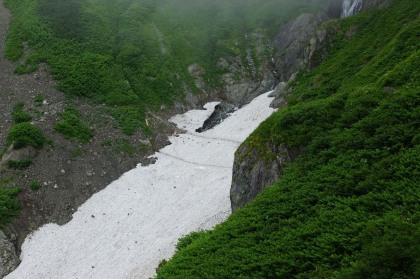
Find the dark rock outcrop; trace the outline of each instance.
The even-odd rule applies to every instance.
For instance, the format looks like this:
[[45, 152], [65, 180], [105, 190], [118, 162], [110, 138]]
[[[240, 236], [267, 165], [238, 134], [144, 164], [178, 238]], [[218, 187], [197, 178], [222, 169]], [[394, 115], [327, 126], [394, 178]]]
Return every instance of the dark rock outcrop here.
[[274, 65], [267, 54], [272, 52], [270, 40], [265, 35], [263, 31], [258, 30], [246, 36], [246, 39], [250, 42], [246, 49], [246, 57], [232, 56], [226, 56], [219, 59], [217, 66], [220, 71], [225, 72], [221, 77], [221, 81], [224, 86], [218, 95], [222, 99], [238, 106], [245, 105], [259, 95], [273, 89], [278, 81], [275, 75]]
[[222, 102], [220, 104], [216, 105], [214, 110], [210, 117], [204, 121], [203, 126], [195, 130], [200, 133], [208, 130], [211, 129], [222, 122], [222, 121], [228, 117], [230, 113], [234, 112], [237, 108], [233, 105], [228, 103]]
[[284, 146], [266, 146], [266, 150], [262, 151], [254, 147], [249, 146], [245, 143], [236, 151], [233, 172], [232, 184], [230, 192], [231, 207], [233, 212], [239, 209], [249, 202], [253, 200], [262, 190], [276, 182], [281, 176], [283, 167], [288, 163], [294, 160], [295, 156]]
[[305, 49], [307, 46], [309, 41], [313, 36], [315, 32], [322, 23], [329, 19], [328, 15], [323, 13], [315, 14], [303, 13], [295, 19], [281, 26], [274, 40], [274, 46], [275, 54], [273, 59], [276, 67], [277, 77], [279, 81], [288, 81], [291, 76], [305, 66]]
[[2, 231], [0, 229], [0, 278], [2, 278], [11, 272], [18, 266], [20, 262], [16, 254], [16, 251], [14, 246]]

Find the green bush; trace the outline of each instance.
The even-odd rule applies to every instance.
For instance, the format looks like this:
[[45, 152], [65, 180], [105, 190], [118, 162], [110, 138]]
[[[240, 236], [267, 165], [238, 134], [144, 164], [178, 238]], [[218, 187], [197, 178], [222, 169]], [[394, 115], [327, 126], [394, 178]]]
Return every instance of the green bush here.
[[128, 106], [124, 106], [126, 107], [120, 107], [112, 110], [111, 114], [116, 120], [119, 126], [120, 126], [124, 133], [128, 135], [132, 135], [141, 127], [145, 126], [143, 123], [144, 115], [142, 112], [135, 108]]
[[23, 110], [24, 108], [24, 104], [25, 103], [21, 102], [15, 105], [12, 112], [12, 118], [14, 122], [15, 123], [19, 123], [28, 122], [32, 120], [32, 116], [27, 113]]
[[[88, 97], [98, 103], [103, 103], [119, 111], [117, 120], [125, 133], [130, 134], [143, 127], [144, 115], [149, 110], [158, 110], [161, 105], [171, 106], [175, 101], [182, 100], [186, 91], [200, 92], [195, 83], [195, 78], [188, 73], [187, 69], [190, 64], [197, 63], [204, 69], [203, 79], [207, 86], [219, 89], [223, 84], [221, 77], [227, 70], [220, 70], [217, 65], [219, 58], [234, 55], [243, 60], [247, 77], [254, 74], [246, 59], [248, 50], [252, 54], [254, 65], [258, 66], [271, 59], [270, 46], [258, 37], [251, 34], [256, 31], [270, 38], [281, 24], [301, 12], [316, 10], [329, 0], [316, 0], [312, 1], [298, 0], [291, 2], [287, 0], [267, 0], [263, 2], [256, 0], [207, 1], [171, 0], [156, 1], [144, 0], [132, 1], [118, 0], [114, 1], [104, 0], [83, 1], [75, 0], [24, 0], [20, 1], [6, 0], [5, 3], [13, 13], [6, 49], [6, 56], [17, 61], [23, 54], [23, 46], [26, 42], [31, 50], [28, 58], [17, 67], [16, 72], [25, 73], [32, 71], [39, 62], [47, 62], [57, 82], [59, 89], [71, 96], [78, 96]], [[137, 114], [130, 120], [123, 115], [129, 111], [130, 115]]]
[[35, 104], [38, 106], [40, 106], [43, 102], [45, 100], [45, 96], [42, 94], [37, 94], [34, 99]]
[[179, 239], [177, 244], [176, 245], [176, 250], [178, 250], [178, 251], [183, 249], [190, 245], [194, 241], [200, 238], [206, 236], [205, 231], [200, 231], [196, 232], [193, 232]]
[[26, 122], [22, 123], [19, 123], [12, 126], [9, 131], [7, 138], [7, 144], [9, 145], [13, 144], [13, 149], [19, 149], [25, 147], [33, 147], [40, 150], [46, 141], [46, 139], [43, 134], [41, 130], [36, 126]]
[[7, 161], [7, 164], [8, 168], [14, 169], [21, 170], [28, 168], [32, 163], [32, 160], [28, 159], [23, 160], [17, 161], [11, 160]]
[[15, 198], [20, 191], [20, 187], [9, 187], [8, 185], [10, 181], [5, 178], [0, 178], [0, 228], [9, 223], [11, 219], [17, 215], [19, 210], [19, 206], [15, 199]]
[[30, 189], [36, 191], [40, 189], [41, 187], [41, 186], [40, 182], [36, 181], [32, 181], [30, 184]]
[[74, 138], [79, 140], [84, 143], [88, 142], [93, 136], [93, 131], [82, 122], [80, 114], [75, 107], [67, 106], [61, 115], [62, 119], [57, 122], [54, 127], [55, 130], [63, 135], [66, 139], [72, 139]]

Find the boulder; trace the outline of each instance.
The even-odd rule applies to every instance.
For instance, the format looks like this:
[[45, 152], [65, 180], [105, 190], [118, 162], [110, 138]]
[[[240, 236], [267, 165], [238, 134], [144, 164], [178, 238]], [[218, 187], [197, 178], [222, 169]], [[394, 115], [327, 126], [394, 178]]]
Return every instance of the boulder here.
[[[285, 146], [275, 147], [277, 146], [265, 146], [265, 150], [261, 150], [254, 147], [242, 144], [235, 154], [233, 169], [232, 183], [230, 191], [230, 196], [232, 211], [234, 212], [242, 207], [252, 200], [267, 187], [272, 185], [281, 177], [283, 168], [287, 163], [293, 161], [295, 157]], [[267, 156], [274, 158], [274, 159], [267, 160]]]
[[228, 117], [230, 113], [234, 112], [237, 108], [233, 105], [225, 102], [224, 102], [217, 105], [216, 106], [213, 112], [204, 122], [203, 126], [195, 130], [200, 133], [208, 130], [211, 129], [222, 122], [222, 121]]
[[32, 147], [27, 147], [15, 150], [12, 144], [6, 151], [3, 155], [0, 161], [0, 170], [5, 168], [7, 166], [7, 162], [10, 161], [19, 161], [27, 159], [34, 158], [37, 154], [37, 150]]

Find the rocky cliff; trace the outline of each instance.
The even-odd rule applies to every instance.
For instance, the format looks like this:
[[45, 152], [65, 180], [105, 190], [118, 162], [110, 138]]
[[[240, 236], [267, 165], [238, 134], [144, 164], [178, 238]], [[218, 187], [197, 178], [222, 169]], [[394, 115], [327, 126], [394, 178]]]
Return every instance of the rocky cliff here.
[[[287, 100], [293, 91], [293, 86], [288, 85], [294, 78], [296, 73], [301, 70], [310, 70], [318, 66], [328, 54], [328, 50], [332, 47], [332, 39], [339, 31], [334, 24], [322, 25], [325, 21], [342, 16], [342, 1], [331, 1], [330, 6], [323, 13], [313, 14], [303, 13], [295, 19], [281, 26], [273, 42], [275, 54], [273, 60], [276, 76], [280, 82], [271, 95], [276, 97], [270, 106], [281, 109], [287, 106]], [[256, 197], [262, 190], [271, 185], [281, 176], [283, 167], [294, 159], [298, 154], [290, 150], [285, 146], [267, 145], [257, 149], [248, 142], [244, 142], [235, 154], [231, 192], [231, 203], [233, 211], [237, 210]], [[380, 8], [385, 7], [389, 4], [389, 0], [363, 0], [360, 11], [372, 8]], [[351, 36], [354, 31], [346, 33], [347, 38]], [[267, 160], [267, 156], [271, 157], [271, 160]]]
[[[280, 109], [287, 106], [287, 99], [292, 92], [292, 88], [288, 87], [288, 83], [294, 79], [295, 73], [302, 69], [315, 67], [326, 53], [322, 53], [322, 45], [326, 42], [327, 31], [319, 28], [322, 23], [329, 19], [331, 15], [336, 15], [339, 13], [332, 8], [322, 13], [314, 14], [304, 13], [281, 27], [273, 41], [275, 52], [273, 62], [275, 65], [275, 74], [279, 82], [271, 94], [276, 97], [270, 106]], [[278, 180], [282, 173], [283, 167], [288, 163], [294, 160], [297, 154], [285, 146], [267, 145], [261, 148], [256, 148], [247, 141], [239, 147], [235, 155], [233, 170], [232, 184], [230, 194], [232, 210], [235, 211], [254, 199], [261, 191]]]

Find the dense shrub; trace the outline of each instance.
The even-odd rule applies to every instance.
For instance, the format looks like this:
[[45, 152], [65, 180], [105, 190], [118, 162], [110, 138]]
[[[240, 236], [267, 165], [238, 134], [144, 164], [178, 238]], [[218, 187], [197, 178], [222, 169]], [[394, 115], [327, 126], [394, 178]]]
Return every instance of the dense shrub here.
[[5, 2], [14, 14], [7, 42], [6, 51], [7, 57], [13, 60], [17, 60], [22, 57], [24, 43], [29, 45], [30, 51], [16, 69], [16, 73], [27, 73], [33, 71], [39, 62], [47, 62], [55, 78], [59, 81], [58, 88], [71, 96], [86, 97], [114, 108], [118, 123], [128, 135], [142, 128], [145, 113], [149, 110], [157, 110], [163, 105], [169, 106], [182, 99], [186, 91], [199, 92], [195, 84], [195, 78], [188, 73], [188, 66], [197, 62], [203, 69], [203, 79], [207, 86], [215, 88], [223, 85], [220, 77], [228, 70], [222, 70], [217, 66], [220, 57], [234, 55], [242, 60], [247, 75], [251, 76], [255, 75], [247, 60], [247, 53], [250, 52], [256, 66], [271, 59], [270, 46], [256, 36], [250, 35], [257, 30], [268, 37], [272, 36], [280, 24], [303, 11], [313, 11], [329, 1], [325, 0], [304, 1], [268, 0], [263, 2], [256, 0], [207, 1], [173, 0], [156, 1], [146, 0], [129, 1], [123, 0], [95, 0], [91, 1], [73, 0], [24, 0], [20, 1], [6, 0]]
[[13, 169], [22, 170], [27, 168], [32, 164], [32, 160], [28, 159], [23, 160], [17, 161], [11, 160], [7, 161], [7, 165], [8, 167]]
[[21, 191], [19, 187], [8, 187], [9, 180], [4, 178], [0, 178], [0, 228], [7, 224], [11, 219], [17, 215], [19, 209], [19, 205], [15, 200], [16, 195]]
[[19, 123], [28, 122], [32, 120], [32, 119], [31, 115], [30, 115], [23, 110], [24, 108], [24, 103], [20, 102], [15, 105], [12, 112], [12, 118], [14, 122], [15, 123]]
[[41, 187], [41, 186], [40, 182], [36, 181], [32, 181], [30, 184], [30, 189], [36, 191], [40, 189]]
[[60, 133], [66, 138], [70, 139], [74, 138], [79, 140], [84, 143], [88, 142], [93, 136], [92, 130], [84, 124], [81, 119], [81, 116], [77, 109], [71, 106], [65, 107], [65, 109], [61, 116], [63, 118], [57, 122], [54, 127], [55, 130]]
[[23, 123], [19, 123], [12, 126], [9, 131], [7, 138], [7, 144], [9, 145], [13, 144], [13, 149], [19, 149], [25, 147], [33, 147], [40, 150], [46, 141], [46, 139], [40, 129], [34, 125], [26, 122]]

